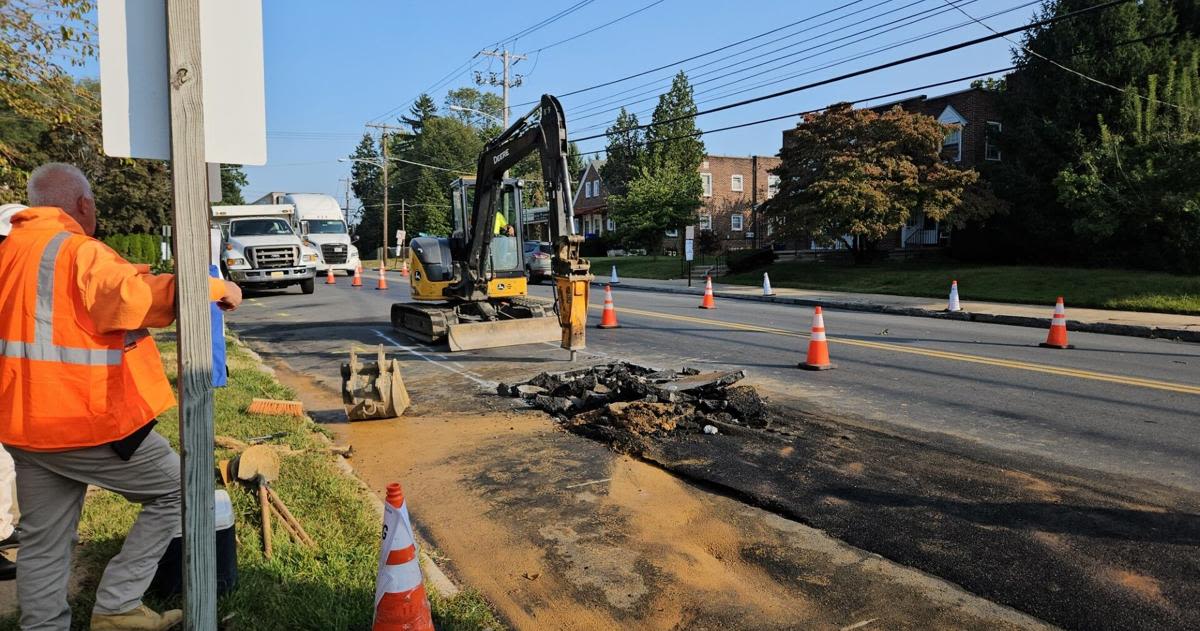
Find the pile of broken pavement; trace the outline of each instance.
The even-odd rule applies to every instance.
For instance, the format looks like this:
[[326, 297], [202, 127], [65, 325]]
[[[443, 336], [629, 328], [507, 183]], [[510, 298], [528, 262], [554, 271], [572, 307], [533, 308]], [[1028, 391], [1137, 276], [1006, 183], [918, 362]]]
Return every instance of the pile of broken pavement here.
[[521, 397], [534, 406], [552, 414], [567, 428], [578, 433], [604, 440], [618, 448], [631, 446], [628, 442], [661, 433], [678, 432], [713, 434], [743, 427], [763, 428], [768, 424], [767, 406], [753, 387], [733, 385], [745, 377], [743, 371], [724, 371], [704, 372], [689, 368], [678, 371], [658, 371], [637, 365], [621, 362], [561, 373], [542, 373], [522, 384], [500, 384], [497, 392], [502, 396]]

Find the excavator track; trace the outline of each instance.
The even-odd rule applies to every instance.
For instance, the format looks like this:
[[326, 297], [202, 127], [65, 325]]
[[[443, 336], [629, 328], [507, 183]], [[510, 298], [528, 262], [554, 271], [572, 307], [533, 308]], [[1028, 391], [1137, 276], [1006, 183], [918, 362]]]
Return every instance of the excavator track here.
[[561, 333], [555, 318], [548, 316], [546, 305], [538, 301], [521, 298], [515, 298], [487, 303], [494, 319], [483, 317], [478, 304], [464, 303], [455, 307], [414, 303], [396, 303], [392, 305], [391, 318], [393, 328], [411, 338], [427, 344], [440, 344], [444, 342], [454, 351], [554, 341], [560, 339]]
[[391, 322], [394, 329], [424, 343], [431, 344], [439, 343], [447, 338], [449, 325], [458, 321], [457, 315], [454, 308], [443, 306], [414, 303], [393, 303], [391, 310]]

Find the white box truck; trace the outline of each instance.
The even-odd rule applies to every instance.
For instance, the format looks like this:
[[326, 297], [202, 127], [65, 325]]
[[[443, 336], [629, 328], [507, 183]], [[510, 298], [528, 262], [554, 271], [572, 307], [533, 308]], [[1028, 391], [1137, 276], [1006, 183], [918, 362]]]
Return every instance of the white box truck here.
[[230, 280], [247, 289], [269, 289], [299, 285], [304, 294], [312, 294], [315, 289], [316, 268], [320, 257], [316, 250], [304, 243], [294, 230], [291, 219], [296, 209], [290, 204], [267, 205], [212, 206], [212, 223], [220, 228], [222, 244], [221, 261], [222, 273]]
[[254, 204], [289, 204], [294, 206], [297, 212], [290, 218], [296, 230], [309, 245], [319, 251], [321, 257], [317, 267], [317, 274], [324, 274], [330, 269], [343, 272], [350, 277], [360, 264], [359, 250], [354, 246], [341, 208], [335, 199], [329, 195], [310, 193], [291, 193], [273, 192], [257, 200]]

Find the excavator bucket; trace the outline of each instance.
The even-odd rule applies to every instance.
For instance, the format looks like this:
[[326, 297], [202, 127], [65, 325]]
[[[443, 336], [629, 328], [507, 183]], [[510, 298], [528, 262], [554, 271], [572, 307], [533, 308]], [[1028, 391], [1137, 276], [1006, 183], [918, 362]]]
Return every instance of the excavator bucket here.
[[378, 350], [378, 361], [374, 363], [364, 363], [360, 362], [355, 351], [351, 349], [349, 363], [341, 364], [343, 400], [349, 420], [361, 420], [398, 417], [404, 413], [411, 402], [400, 373], [398, 360], [388, 360], [381, 344]]
[[447, 340], [450, 352], [559, 341], [562, 334], [557, 318], [550, 316], [479, 322], [456, 323], [448, 325]]

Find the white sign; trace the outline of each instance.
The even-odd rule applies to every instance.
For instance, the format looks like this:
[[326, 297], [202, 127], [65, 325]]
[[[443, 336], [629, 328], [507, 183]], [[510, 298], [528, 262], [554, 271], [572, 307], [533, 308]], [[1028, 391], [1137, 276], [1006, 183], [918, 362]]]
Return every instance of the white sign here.
[[[99, 0], [98, 11], [103, 137], [104, 152], [110, 156], [170, 160], [169, 81], [165, 0]], [[264, 164], [266, 160], [265, 105], [261, 0], [200, 0], [203, 107], [205, 138], [205, 160], [211, 163]]]
[[685, 260], [689, 261], [693, 261], [694, 259], [693, 239], [685, 239]]
[[405, 240], [406, 236], [406, 230], [396, 230], [396, 242], [398, 247], [404, 247], [406, 244]]
[[695, 225], [690, 225], [685, 227], [685, 240], [693, 240], [695, 237]]

